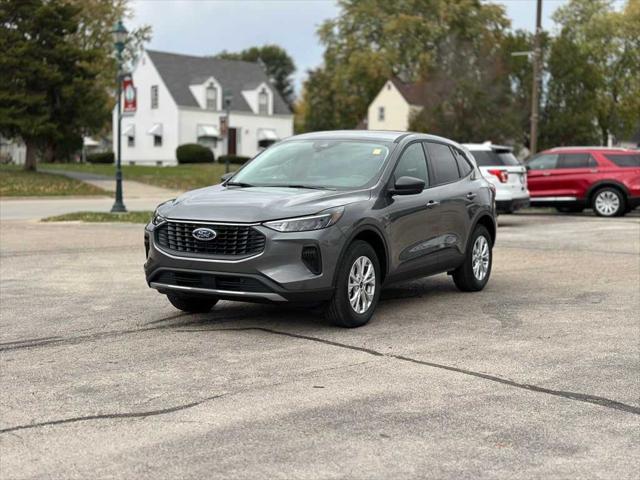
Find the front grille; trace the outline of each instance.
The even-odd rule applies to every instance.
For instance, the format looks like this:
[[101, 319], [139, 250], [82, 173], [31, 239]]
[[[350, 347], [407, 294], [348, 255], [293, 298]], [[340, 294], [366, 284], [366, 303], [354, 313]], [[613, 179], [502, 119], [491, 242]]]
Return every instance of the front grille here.
[[[162, 248], [176, 252], [220, 256], [230, 256], [234, 257], [258, 254], [264, 250], [266, 237], [256, 229], [250, 226], [191, 223], [174, 222], [169, 221], [155, 228], [155, 242]], [[203, 241], [195, 239], [192, 234], [193, 230], [202, 227], [210, 228], [215, 231], [217, 235], [213, 240]]]
[[261, 282], [253, 278], [247, 277], [220, 275], [215, 275], [197, 272], [167, 271], [162, 271], [150, 281], [169, 285], [229, 291], [250, 292], [270, 292], [269, 288]]

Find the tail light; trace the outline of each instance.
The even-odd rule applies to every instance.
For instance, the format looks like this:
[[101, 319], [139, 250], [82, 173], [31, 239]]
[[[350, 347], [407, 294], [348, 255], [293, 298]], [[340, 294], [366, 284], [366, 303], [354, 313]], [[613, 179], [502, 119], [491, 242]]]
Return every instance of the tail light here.
[[497, 177], [501, 183], [507, 183], [509, 176], [508, 172], [503, 170], [495, 169], [490, 169], [492, 170], [488, 170], [488, 173]]

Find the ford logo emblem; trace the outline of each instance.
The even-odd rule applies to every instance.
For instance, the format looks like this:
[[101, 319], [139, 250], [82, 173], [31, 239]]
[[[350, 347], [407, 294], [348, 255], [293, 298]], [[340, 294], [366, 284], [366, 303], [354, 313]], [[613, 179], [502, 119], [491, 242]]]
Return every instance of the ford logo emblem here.
[[196, 239], [202, 241], [210, 241], [216, 238], [218, 234], [214, 230], [207, 228], [197, 228], [192, 231], [192, 236]]

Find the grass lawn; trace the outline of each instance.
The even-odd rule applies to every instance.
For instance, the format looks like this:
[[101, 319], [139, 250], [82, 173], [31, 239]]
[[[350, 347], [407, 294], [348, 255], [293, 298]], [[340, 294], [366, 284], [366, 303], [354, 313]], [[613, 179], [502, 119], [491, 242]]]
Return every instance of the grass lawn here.
[[86, 184], [80, 181], [57, 175], [48, 174], [39, 172], [27, 172], [22, 169], [22, 166], [14, 165], [0, 165], [0, 197], [23, 196], [54, 196], [77, 195], [108, 195], [108, 193], [94, 186]]
[[41, 221], [49, 222], [77, 221], [95, 223], [111, 222], [130, 223], [146, 223], [150, 220], [153, 213], [152, 211], [130, 211], [125, 213], [95, 212], [77, 212], [50, 217], [44, 219]]
[[[216, 184], [220, 182], [220, 177], [224, 174], [225, 168], [224, 164], [213, 163], [215, 164], [193, 164], [161, 167], [155, 166], [122, 166], [124, 179], [133, 180], [148, 184], [175, 190], [184, 191]], [[42, 169], [76, 171], [111, 176], [115, 175], [115, 166], [102, 164], [43, 164]], [[229, 165], [232, 171], [237, 169], [240, 165]]]

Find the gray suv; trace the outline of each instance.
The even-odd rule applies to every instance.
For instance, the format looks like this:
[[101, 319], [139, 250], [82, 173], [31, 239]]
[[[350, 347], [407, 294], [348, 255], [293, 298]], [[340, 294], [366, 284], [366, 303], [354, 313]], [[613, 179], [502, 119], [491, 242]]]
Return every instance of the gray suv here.
[[298, 135], [271, 146], [217, 185], [193, 191], [160, 205], [145, 230], [146, 261], [145, 269], [148, 285], [166, 296], [175, 307], [186, 312], [208, 312], [219, 299], [250, 301], [312, 303], [324, 305], [330, 322], [345, 327], [358, 327], [370, 321], [384, 284], [448, 271], [460, 291], [481, 291], [491, 276], [492, 248], [496, 238], [495, 187], [481, 175], [471, 155], [460, 145], [442, 137], [404, 132], [334, 131]]

